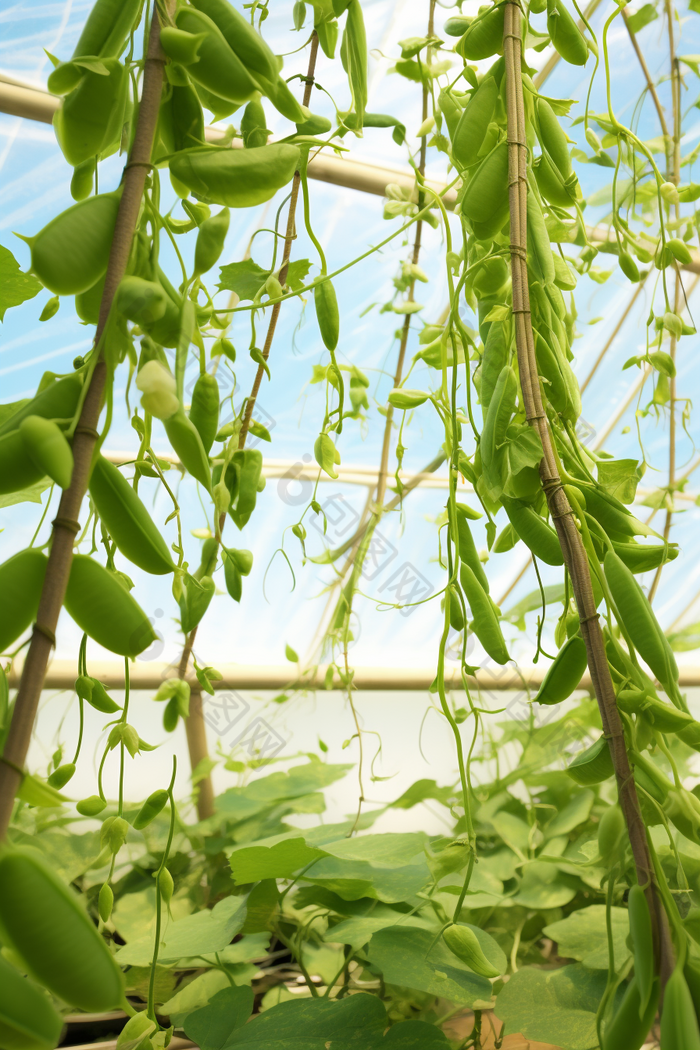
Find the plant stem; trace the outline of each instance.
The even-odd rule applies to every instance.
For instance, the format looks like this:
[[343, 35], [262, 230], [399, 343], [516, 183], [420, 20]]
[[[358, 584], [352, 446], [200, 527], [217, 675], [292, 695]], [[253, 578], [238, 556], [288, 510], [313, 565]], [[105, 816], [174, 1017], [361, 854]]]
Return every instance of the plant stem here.
[[627, 11], [623, 7], [622, 14], [630, 39], [646, 81], [649, 92], [655, 106], [664, 139], [667, 163], [667, 175], [672, 171], [672, 150], [671, 139], [665, 117], [664, 111], [643, 54], [639, 46], [635, 33], [631, 27]]
[[[191, 766], [193, 771], [202, 760], [208, 757], [205, 723], [203, 718], [201, 692], [192, 694], [190, 701], [190, 713], [186, 723], [186, 728]], [[287, 273], [295, 231], [295, 215], [301, 181], [300, 172], [294, 174], [287, 221], [282, 262], [279, 273], [280, 284], [284, 285]], [[256, 400], [265, 370], [261, 363], [257, 369], [251, 392], [247, 400], [237, 448], [244, 449]], [[214, 798], [211, 777], [207, 776], [200, 781], [197, 799], [197, 812], [200, 820], [206, 819], [214, 814]], [[311, 40], [311, 48], [303, 97], [303, 105], [308, 106], [313, 88], [318, 45], [318, 34], [314, 31]], [[185, 679], [197, 632], [196, 626], [186, 638], [178, 668], [178, 678]], [[269, 356], [281, 307], [279, 302], [273, 305], [262, 354], [266, 362]], [[219, 519], [217, 535], [219, 541], [227, 518], [223, 513]]]
[[522, 59], [521, 12], [516, 0], [508, 0], [505, 11], [504, 50], [506, 64], [511, 262], [514, 318], [518, 361], [524, 406], [528, 423], [539, 432], [544, 454], [540, 466], [540, 476], [552, 519], [558, 534], [566, 567], [570, 575], [604, 732], [608, 740], [617, 782], [620, 804], [626, 821], [639, 884], [646, 887], [654, 928], [655, 949], [662, 990], [673, 969], [673, 951], [667, 918], [659, 893], [632, 771], [630, 765], [592, 588], [589, 563], [567, 498], [562, 486], [545, 409], [542, 402], [531, 321], [527, 267], [527, 143], [521, 71]]
[[[160, 45], [160, 18], [154, 10], [144, 64], [143, 88], [133, 144], [122, 180], [123, 189], [109, 258], [94, 345], [96, 361], [73, 440], [74, 467], [69, 488], [63, 492], [53, 525], [51, 550], [37, 616], [25, 662], [4, 754], [9, 763], [0, 763], [0, 841], [5, 837], [11, 816], [14, 798], [21, 776], [14, 767], [24, 768], [50, 654], [55, 644], [55, 632], [70, 573], [75, 535], [79, 532], [78, 518], [87, 486], [107, 379], [107, 365], [102, 355], [101, 342], [116, 290], [125, 273], [151, 160], [152, 145], [160, 106], [165, 58]], [[170, 13], [175, 0], [167, 0], [166, 7]]]

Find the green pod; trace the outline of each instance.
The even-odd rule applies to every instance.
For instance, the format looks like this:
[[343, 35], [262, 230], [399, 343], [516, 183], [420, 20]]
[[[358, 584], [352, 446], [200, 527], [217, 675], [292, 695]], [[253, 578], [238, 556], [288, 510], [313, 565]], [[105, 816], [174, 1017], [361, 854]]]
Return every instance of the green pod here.
[[96, 0], [89, 14], [73, 53], [73, 58], [92, 56], [115, 57], [121, 52], [139, 14], [141, 9], [141, 0]]
[[640, 273], [637, 265], [634, 259], [630, 253], [624, 250], [619, 253], [619, 264], [620, 268], [624, 274], [632, 283], [638, 283], [640, 279]]
[[462, 213], [471, 221], [475, 235], [482, 240], [490, 239], [498, 233], [508, 218], [508, 146], [504, 140], [490, 152], [479, 165], [468, 183], [461, 202]]
[[447, 19], [443, 27], [444, 32], [449, 36], [460, 37], [466, 32], [472, 20], [468, 17], [464, 16], [454, 16]]
[[636, 973], [627, 986], [621, 1004], [611, 1020], [605, 1026], [601, 1050], [640, 1050], [646, 1041], [655, 1018], [659, 1000], [659, 981], [655, 978], [648, 1001], [644, 1007], [640, 994], [638, 980]]
[[634, 574], [640, 574], [657, 568], [661, 565], [674, 560], [678, 557], [679, 550], [677, 544], [659, 544], [646, 546], [633, 542], [613, 542], [613, 548], [624, 563]]
[[238, 566], [227, 550], [223, 550], [222, 556], [224, 565], [224, 572], [226, 588], [229, 595], [235, 602], [240, 602], [242, 595], [242, 575]]
[[487, 978], [494, 978], [500, 976], [500, 971], [493, 966], [486, 957], [474, 929], [470, 926], [453, 924], [443, 931], [443, 939], [451, 952], [477, 974]]
[[71, 165], [76, 166], [105, 152], [121, 134], [125, 111], [129, 81], [128, 70], [116, 59], [107, 59], [102, 62], [110, 72], [108, 76], [87, 70], [80, 82], [64, 99], [61, 107], [54, 116], [54, 127], [59, 144], [66, 159]]
[[700, 723], [694, 721], [693, 724], [678, 732], [679, 738], [688, 746], [697, 751], [700, 751]]
[[75, 892], [61, 881], [35, 853], [7, 850], [0, 858], [0, 926], [3, 942], [14, 949], [23, 960], [31, 974], [53, 994], [72, 1006], [91, 1012], [112, 1010], [120, 1005], [124, 994], [122, 974]]
[[266, 145], [268, 137], [264, 107], [258, 98], [253, 98], [247, 105], [241, 120], [241, 131], [245, 148], [254, 148]]
[[172, 61], [186, 67], [199, 61], [199, 49], [204, 38], [205, 34], [194, 34], [173, 26], [162, 26], [160, 34], [160, 42], [164, 52]]
[[652, 797], [662, 805], [666, 803], [673, 785], [655, 763], [645, 755], [633, 750], [631, 757], [635, 779]]
[[223, 208], [219, 213], [207, 219], [200, 225], [196, 239], [194, 265], [194, 274], [198, 276], [209, 271], [216, 263], [222, 254], [230, 220], [230, 213], [228, 208]]
[[451, 91], [444, 89], [439, 94], [438, 104], [440, 111], [444, 117], [446, 122], [451, 141], [454, 143], [455, 134], [463, 112], [461, 105], [457, 101]]
[[492, 119], [499, 93], [498, 83], [494, 77], [490, 76], [484, 79], [472, 96], [463, 111], [452, 137], [452, 156], [463, 169], [477, 162], [477, 154], [483, 143], [488, 126]]
[[103, 923], [108, 922], [111, 916], [114, 902], [114, 893], [109, 883], [104, 883], [99, 891], [98, 900], [98, 913]]
[[330, 351], [335, 350], [339, 337], [339, 310], [335, 290], [330, 280], [326, 280], [314, 286], [314, 302], [319, 329], [325, 346]]
[[519, 541], [519, 536], [510, 522], [501, 530], [494, 542], [492, 549], [493, 553], [505, 553], [512, 549]]
[[538, 97], [536, 101], [536, 109], [538, 121], [538, 136], [542, 146], [564, 180], [568, 178], [572, 172], [572, 168], [567, 137], [561, 126], [557, 117], [548, 101], [544, 98]]
[[19, 430], [15, 430], [0, 437], [0, 494], [4, 494], [23, 490], [41, 480], [44, 476], [44, 472], [32, 458]]
[[62, 62], [49, 73], [47, 80], [47, 88], [50, 93], [56, 95], [66, 95], [72, 91], [81, 83], [86, 71], [84, 66], [80, 66], [71, 61], [66, 62]]
[[534, 273], [535, 279], [545, 285], [554, 283], [555, 275], [553, 257], [548, 233], [539, 199], [532, 180], [528, 180], [527, 209], [527, 239], [528, 267]]
[[474, 290], [479, 297], [496, 295], [509, 278], [509, 267], [507, 261], [501, 256], [494, 256], [486, 259], [475, 272], [472, 284]]
[[164, 808], [168, 800], [168, 792], [163, 789], [158, 789], [151, 794], [142, 805], [133, 823], [134, 830], [142, 830], [152, 822], [161, 812]]
[[455, 46], [455, 50], [467, 61], [476, 61], [488, 58], [502, 50], [503, 43], [505, 4], [501, 3], [490, 8], [482, 14], [478, 15], [471, 23], [464, 34]]
[[0, 566], [0, 592], [2, 599], [0, 606], [0, 652], [6, 652], [10, 647], [36, 618], [48, 560], [45, 554], [35, 548], [29, 548], [11, 557]]
[[71, 181], [70, 191], [72, 198], [76, 201], [81, 201], [89, 197], [93, 189], [96, 166], [95, 157], [92, 157], [75, 167]]
[[449, 584], [445, 594], [445, 601], [449, 604], [448, 613], [450, 624], [453, 630], [460, 632], [464, 629], [465, 623], [463, 610], [458, 588], [456, 584]]
[[692, 998], [683, 971], [677, 967], [673, 972], [665, 987], [661, 1019], [661, 1047], [665, 1050], [700, 1050], [700, 1032]]
[[332, 60], [335, 55], [335, 48], [337, 43], [338, 29], [338, 22], [333, 19], [329, 21], [322, 21], [315, 25], [315, 29], [319, 38], [319, 42], [325, 55]]
[[490, 495], [496, 500], [500, 497], [502, 490], [501, 469], [503, 453], [501, 447], [505, 440], [505, 434], [512, 415], [516, 408], [517, 381], [513, 368], [505, 364], [498, 378], [484, 423], [479, 447], [481, 454], [483, 470], [482, 478]]
[[158, 132], [164, 151], [169, 154], [203, 146], [205, 141], [204, 122], [202, 105], [196, 91], [189, 83], [184, 85], [171, 85], [169, 98], [162, 103], [159, 118]]
[[675, 657], [648, 600], [630, 570], [615, 552], [608, 550], [604, 560], [604, 571], [613, 599], [627, 631], [635, 647], [664, 687], [677, 684], [678, 670]]
[[197, 580], [201, 580], [205, 576], [213, 576], [217, 566], [218, 559], [219, 543], [215, 537], [209, 537], [203, 542], [199, 566], [193, 575]]
[[46, 995], [36, 984], [19, 973], [4, 957], [0, 956], [0, 1045], [5, 1050], [53, 1050], [58, 1044], [63, 1024], [63, 1020]]
[[509, 341], [506, 334], [508, 330], [504, 322], [500, 321], [490, 323], [485, 342], [480, 372], [481, 376], [480, 398], [484, 420], [485, 419], [499, 376], [504, 366], [508, 365]]
[[204, 12], [191, 8], [180, 8], [176, 16], [176, 26], [180, 29], [202, 38], [199, 48], [199, 61], [188, 69], [189, 76], [206, 89], [215, 93], [221, 97], [239, 105], [249, 100], [258, 89], [258, 85], [235, 52], [231, 48], [213, 21]]
[[[319, 136], [327, 134], [332, 129], [332, 122], [327, 118], [316, 114], [312, 114], [307, 120], [297, 124], [297, 134], [302, 135]], [[251, 146], [264, 145], [267, 140], [267, 130], [264, 129], [265, 138], [260, 135], [260, 141], [251, 141]], [[366, 122], [364, 126], [368, 126]]]
[[571, 64], [584, 66], [588, 57], [588, 47], [586, 41], [565, 5], [564, 0], [547, 0], [547, 29], [550, 35], [552, 44], [561, 57]]
[[231, 495], [230, 514], [238, 528], [242, 529], [249, 520], [255, 508], [260, 484], [263, 461], [262, 454], [259, 449], [242, 449], [235, 452], [226, 474], [226, 484]]
[[169, 418], [163, 421], [167, 436], [174, 451], [187, 471], [209, 491], [211, 490], [211, 471], [207, 454], [198, 431], [194, 424], [185, 414], [181, 405], [178, 410]]
[[75, 763], [70, 762], [60, 765], [53, 771], [47, 779], [49, 786], [59, 790], [72, 779], [76, 769]]
[[634, 970], [640, 997], [639, 1015], [641, 1020], [647, 1011], [652, 995], [655, 977], [654, 968], [654, 948], [651, 918], [646, 894], [638, 882], [631, 887], [628, 898], [628, 911], [634, 958]]
[[225, 39], [229, 47], [233, 50], [248, 69], [268, 79], [277, 79], [279, 71], [276, 57], [262, 37], [251, 25], [249, 21], [226, 0], [193, 0], [193, 6], [200, 11], [205, 13], [215, 24]]
[[298, 124], [306, 120], [309, 114], [308, 110], [301, 106], [284, 79], [280, 75], [275, 79], [266, 80], [261, 74], [256, 74], [256, 79], [261, 89], [280, 113], [293, 123]]
[[110, 697], [101, 682], [87, 675], [80, 675], [75, 681], [75, 689], [78, 696], [99, 712], [110, 714], [120, 710], [120, 706]]
[[200, 622], [207, 610], [216, 589], [215, 583], [211, 577], [203, 577], [200, 581], [188, 574], [185, 578], [181, 597], [179, 602], [181, 614], [181, 627], [184, 634], [188, 635]]
[[74, 295], [87, 291], [106, 270], [115, 227], [121, 190], [91, 197], [72, 206], [57, 216], [35, 236], [27, 239], [31, 249], [32, 271], [51, 292], [60, 295]]
[[117, 309], [130, 321], [144, 327], [150, 326], [163, 317], [169, 304], [169, 298], [166, 292], [159, 283], [135, 276], [126, 276], [120, 283], [115, 296]]
[[597, 837], [599, 854], [608, 867], [618, 861], [621, 850], [624, 854], [624, 843], [627, 836], [625, 821], [619, 804], [613, 804], [607, 808], [600, 820]]
[[191, 407], [189, 413], [189, 418], [196, 428], [200, 436], [205, 451], [209, 453], [218, 430], [219, 421], [220, 396], [218, 383], [215, 376], [205, 372], [198, 377], [193, 390]]
[[600, 488], [587, 487], [581, 490], [586, 509], [602, 526], [613, 541], [637, 536], [654, 535], [653, 531], [650, 527], [633, 516], [624, 504]]
[[684, 836], [695, 843], [700, 845], [700, 800], [692, 793], [683, 788], [671, 787], [668, 791], [664, 805], [664, 811], [667, 817]]
[[580, 785], [587, 786], [600, 783], [610, 778], [614, 773], [613, 763], [608, 742], [602, 735], [595, 743], [576, 756], [572, 762], [567, 766], [566, 772]]
[[136, 657], [153, 643], [157, 637], [149, 619], [116, 575], [88, 556], [76, 554], [73, 558], [65, 599], [65, 606], [69, 614], [82, 630], [106, 649], [123, 656]]
[[473, 620], [471, 626], [488, 655], [496, 662], [502, 665], [508, 662], [510, 658], [491, 600], [482, 587], [469, 565], [463, 564], [461, 569], [460, 578]]
[[106, 272], [93, 286], [84, 292], [75, 295], [75, 308], [79, 318], [86, 323], [97, 325], [99, 318], [100, 308], [104, 289]]
[[[697, 1018], [700, 1024], [700, 961], [695, 955], [691, 955], [689, 950], [684, 968], [684, 975], [690, 991]], [[697, 909], [691, 909], [691, 913], [686, 916], [686, 928], [689, 928], [692, 920], [695, 928], [690, 936], [696, 936]]]
[[581, 411], [580, 393], [577, 382], [569, 363], [566, 358], [559, 350], [554, 333], [550, 332], [551, 342], [543, 337], [541, 333], [537, 332], [535, 338], [536, 356], [539, 372], [547, 381], [545, 388], [547, 398], [556, 412], [572, 423], [576, 423]]
[[555, 278], [555, 286], [558, 290], [567, 291], [573, 291], [577, 283], [577, 279], [568, 263], [557, 254], [554, 254]]
[[47, 475], [64, 490], [70, 485], [74, 464], [72, 450], [65, 436], [57, 424], [50, 420], [36, 415], [30, 415], [23, 419], [19, 428], [19, 432], [28, 454], [42, 475]]
[[171, 297], [167, 296], [165, 304], [165, 311], [162, 317], [151, 323], [144, 324], [143, 328], [155, 343], [165, 347], [176, 348], [179, 342], [181, 327], [181, 307], [174, 302]]
[[174, 566], [167, 544], [137, 493], [114, 464], [99, 455], [92, 470], [89, 487], [90, 494], [96, 510], [120, 552], [134, 564], [151, 574], [161, 575], [173, 572]]
[[226, 552], [243, 576], [248, 576], [252, 570], [254, 558], [252, 552], [245, 549], [225, 548]]
[[650, 721], [654, 728], [664, 733], [679, 733], [697, 724], [690, 714], [664, 702], [657, 697], [648, 695], [640, 691], [632, 689], [623, 689], [617, 695], [617, 703], [619, 708], [629, 714], [641, 714]]
[[484, 590], [488, 595], [489, 591], [488, 579], [476, 548], [466, 515], [457, 506], [457, 519], [459, 550], [459, 556], [461, 561], [469, 566]]
[[299, 163], [299, 149], [283, 142], [252, 149], [238, 150], [209, 148], [185, 152], [172, 158], [170, 162], [170, 171], [200, 199], [206, 202], [237, 208], [251, 207], [268, 201], [274, 194], [291, 180]]
[[[8, 416], [0, 426], [0, 436], [17, 430], [23, 419], [31, 415], [60, 420], [71, 421], [75, 413], [83, 386], [83, 374], [76, 372], [43, 386], [43, 379], [39, 391], [35, 397], [26, 402], [21, 402], [21, 407], [13, 414]], [[52, 373], [46, 373], [44, 378], [50, 377]]]
[[587, 667], [587, 655], [585, 643], [579, 635], [574, 635], [564, 643], [547, 672], [535, 699], [540, 704], [553, 705], [564, 701], [576, 690]]
[[531, 506], [521, 501], [503, 497], [502, 502], [507, 515], [517, 534], [529, 548], [534, 556], [550, 565], [558, 566], [563, 564], [563, 556], [558, 536], [554, 528], [547, 523]]
[[551, 204], [564, 208], [571, 208], [575, 201], [576, 195], [574, 187], [570, 191], [553, 163], [549, 159], [547, 154], [543, 152], [533, 167], [537, 187], [544, 198]]
[[158, 874], [157, 878], [162, 900], [168, 905], [171, 899], [174, 891], [174, 883], [172, 875], [167, 868], [163, 868]]
[[76, 805], [77, 812], [84, 816], [91, 817], [96, 816], [103, 811], [107, 804], [105, 800], [98, 795], [93, 795], [79, 801]]

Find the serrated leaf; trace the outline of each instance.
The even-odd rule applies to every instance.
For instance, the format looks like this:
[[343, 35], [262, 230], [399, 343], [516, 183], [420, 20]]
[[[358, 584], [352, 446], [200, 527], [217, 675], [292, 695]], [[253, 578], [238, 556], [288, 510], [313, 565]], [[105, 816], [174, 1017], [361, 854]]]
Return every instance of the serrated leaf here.
[[0, 245], [0, 321], [4, 321], [4, 316], [7, 310], [35, 297], [43, 286], [39, 280], [31, 274], [22, 272], [18, 263], [10, 250], [4, 246]]

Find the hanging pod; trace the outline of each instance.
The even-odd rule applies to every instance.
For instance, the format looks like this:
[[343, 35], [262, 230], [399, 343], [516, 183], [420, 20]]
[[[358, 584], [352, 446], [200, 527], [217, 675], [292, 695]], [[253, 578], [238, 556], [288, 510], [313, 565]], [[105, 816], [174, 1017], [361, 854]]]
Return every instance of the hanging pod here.
[[547, 153], [563, 179], [567, 179], [572, 174], [572, 168], [567, 137], [561, 126], [557, 117], [548, 101], [540, 96], [536, 101], [536, 110], [538, 121], [538, 136], [542, 147]]
[[115, 304], [120, 313], [129, 320], [145, 329], [163, 317], [169, 304], [169, 297], [161, 285], [156, 282], [135, 276], [128, 276], [123, 278], [118, 287], [115, 298]]
[[204, 372], [198, 377], [193, 390], [189, 418], [196, 428], [200, 436], [205, 452], [209, 454], [219, 427], [220, 395], [217, 379], [214, 375]]
[[206, 89], [239, 105], [249, 100], [258, 89], [258, 85], [235, 52], [231, 48], [214, 22], [203, 12], [190, 7], [180, 9], [176, 16], [176, 24], [178, 28], [201, 38], [198, 51], [199, 59], [195, 64], [188, 67], [189, 76]]
[[133, 563], [148, 573], [160, 575], [173, 572], [174, 566], [167, 544], [137, 493], [114, 464], [99, 454], [92, 471], [89, 486], [90, 495], [99, 516], [120, 552]]
[[72, 198], [76, 201], [82, 201], [91, 195], [94, 183], [96, 167], [96, 157], [91, 157], [74, 168], [73, 175], [71, 179], [70, 190]]
[[580, 635], [574, 635], [564, 643], [547, 672], [535, 699], [540, 704], [553, 705], [564, 701], [576, 690], [587, 667], [587, 653], [585, 644]]
[[48, 560], [45, 554], [35, 548], [29, 548], [16, 554], [0, 565], [0, 594], [2, 598], [0, 605], [0, 652], [6, 652], [10, 647], [36, 618]]
[[108, 71], [108, 76], [87, 70], [80, 82], [64, 99], [61, 106], [54, 115], [53, 122], [59, 145], [67, 161], [75, 166], [107, 152], [121, 137], [130, 80], [128, 70], [116, 59], [105, 59], [101, 61]]
[[141, 8], [141, 0], [96, 0], [88, 16], [73, 53], [73, 59], [88, 56], [98, 56], [102, 58], [116, 57], [122, 50]]
[[497, 294], [503, 287], [508, 279], [510, 272], [506, 259], [500, 255], [495, 255], [485, 259], [474, 273], [472, 286], [477, 295], [481, 297]]
[[448, 604], [448, 615], [450, 624], [453, 630], [457, 632], [461, 632], [465, 625], [464, 614], [458, 585], [454, 583], [449, 584], [445, 593], [445, 603]]
[[243, 449], [235, 451], [233, 457], [226, 474], [226, 484], [231, 495], [229, 512], [233, 520], [239, 529], [243, 528], [250, 518], [256, 506], [257, 495], [263, 480], [261, 476], [263, 461], [262, 454], [259, 449]]
[[134, 830], [141, 830], [147, 826], [158, 816], [165, 806], [168, 800], [168, 792], [163, 789], [159, 789], [150, 794], [139, 811], [133, 823]]
[[[83, 385], [83, 373], [75, 372], [67, 376], [49, 381], [45, 386], [43, 379], [36, 397], [21, 403], [21, 407], [13, 414], [8, 416], [0, 426], [0, 436], [17, 430], [22, 420], [31, 415], [47, 418], [64, 420], [68, 422], [74, 417]], [[52, 373], [45, 373], [44, 379], [52, 377]]]
[[110, 714], [123, 709], [109, 696], [101, 682], [87, 675], [79, 675], [75, 683], [75, 689], [78, 696], [100, 712]]
[[4, 957], [0, 956], [0, 1045], [5, 1050], [53, 1050], [58, 1044], [64, 1021], [41, 988], [18, 972]]
[[651, 994], [645, 1007], [643, 1007], [640, 995], [638, 979], [636, 973], [625, 989], [621, 1004], [612, 1018], [605, 1026], [601, 1050], [640, 1050], [646, 1041], [655, 1019], [659, 998], [659, 979], [654, 980]]
[[186, 470], [209, 491], [211, 490], [211, 473], [209, 461], [207, 454], [198, 431], [193, 422], [186, 415], [181, 405], [177, 411], [163, 422], [171, 446]]
[[487, 653], [495, 662], [502, 665], [508, 662], [510, 658], [492, 602], [469, 565], [463, 563], [460, 575], [460, 579], [470, 611], [472, 618], [471, 627]]
[[628, 912], [634, 959], [634, 970], [640, 997], [639, 1015], [641, 1020], [647, 1011], [651, 1000], [655, 980], [654, 965], [654, 948], [651, 918], [645, 891], [636, 882], [630, 889], [628, 899]]
[[545, 393], [554, 410], [574, 425], [581, 412], [580, 393], [577, 380], [565, 356], [561, 353], [554, 332], [550, 331], [550, 339], [545, 339], [541, 332], [535, 332], [535, 342], [536, 358], [540, 375], [546, 378]]
[[700, 845], [700, 800], [691, 792], [683, 788], [669, 787], [664, 804], [664, 811], [667, 817], [684, 836], [695, 843]]
[[339, 337], [339, 310], [335, 290], [330, 280], [326, 279], [314, 286], [314, 302], [319, 328], [324, 344], [328, 350], [332, 351], [336, 348]]
[[240, 602], [242, 595], [242, 575], [238, 566], [227, 550], [223, 550], [222, 556], [224, 567], [224, 573], [227, 592], [234, 601]]
[[49, 290], [58, 295], [74, 295], [87, 291], [106, 270], [114, 232], [121, 193], [121, 189], [114, 192], [91, 197], [72, 206], [57, 216], [34, 237], [24, 238], [31, 247], [31, 270]]
[[245, 148], [261, 147], [267, 144], [268, 134], [265, 112], [259, 97], [255, 97], [247, 104], [241, 120], [241, 132]]
[[566, 771], [577, 783], [583, 786], [598, 784], [610, 778], [614, 774], [614, 769], [608, 741], [605, 736], [601, 736], [596, 742], [576, 756], [572, 762], [567, 766]]
[[261, 36], [251, 25], [249, 21], [226, 0], [193, 0], [193, 7], [208, 16], [215, 24], [229, 46], [250, 71], [272, 80], [277, 79], [279, 72], [277, 58]]
[[549, 237], [535, 183], [531, 176], [528, 180], [527, 205], [527, 257], [528, 268], [532, 270], [536, 280], [545, 285], [554, 283], [555, 275], [553, 257]]
[[554, 48], [564, 60], [571, 64], [584, 66], [588, 57], [588, 46], [585, 39], [570, 14], [563, 0], [547, 0], [547, 28]]
[[463, 169], [477, 162], [477, 154], [483, 143], [488, 126], [492, 119], [499, 93], [499, 88], [495, 77], [487, 76], [472, 95], [461, 115], [452, 136], [452, 154], [454, 159]]
[[700, 1050], [700, 1032], [689, 988], [682, 970], [676, 966], [665, 987], [663, 1005], [661, 1016], [661, 1044], [662, 1050]]
[[636, 649], [665, 688], [678, 682], [678, 670], [674, 654], [658, 622], [647, 598], [632, 573], [615, 552], [608, 550], [604, 560], [604, 571], [612, 596], [621, 618]]
[[483, 469], [483, 480], [489, 493], [495, 499], [499, 499], [502, 491], [501, 469], [503, 454], [502, 446], [510, 420], [516, 408], [517, 382], [514, 370], [510, 365], [505, 365], [499, 375], [484, 423], [479, 446]]
[[484, 953], [474, 928], [470, 926], [453, 924], [443, 931], [443, 939], [451, 952], [477, 974], [487, 978], [494, 978], [500, 976], [500, 971], [492, 965]]
[[202, 147], [205, 143], [204, 121], [202, 106], [196, 91], [191, 84], [170, 85], [170, 93], [161, 104], [158, 121], [158, 134], [162, 151], [169, 154], [192, 148]]
[[478, 555], [466, 514], [457, 505], [457, 518], [459, 549], [459, 558], [470, 567], [485, 592], [489, 594], [489, 582], [482, 563]]
[[580, 489], [586, 509], [602, 526], [608, 535], [613, 541], [622, 540], [636, 536], [645, 536], [656, 535], [650, 527], [633, 516], [625, 505], [599, 487], [586, 487]]
[[477, 16], [471, 23], [464, 34], [455, 46], [455, 51], [468, 61], [476, 61], [488, 58], [502, 50], [504, 28], [505, 4], [501, 3], [490, 8]]
[[268, 201], [274, 194], [291, 180], [299, 163], [299, 149], [289, 144], [278, 143], [261, 147], [242, 150], [208, 148], [193, 150], [177, 155], [170, 160], [170, 171], [200, 199], [206, 202], [238, 208], [251, 207]]
[[168, 25], [161, 27], [160, 38], [160, 43], [166, 55], [174, 62], [186, 67], [199, 61], [199, 49], [207, 34], [201, 33], [196, 34]]
[[72, 450], [62, 430], [51, 420], [35, 415], [30, 415], [23, 419], [19, 428], [19, 432], [26, 449], [35, 466], [41, 470], [42, 476], [47, 475], [64, 490], [69, 487], [74, 465]]
[[73, 889], [62, 882], [34, 851], [6, 850], [0, 858], [0, 930], [4, 944], [14, 949], [24, 962], [29, 972], [53, 994], [68, 1004], [90, 1012], [106, 1011], [119, 1007], [124, 994], [123, 977], [109, 950]]
[[40, 481], [44, 476], [44, 472], [30, 456], [29, 451], [18, 429], [0, 436], [0, 495], [23, 490]]
[[502, 496], [502, 502], [507, 515], [517, 534], [529, 548], [536, 557], [550, 565], [563, 565], [563, 556], [557, 533], [530, 505], [518, 500]]
[[549, 203], [562, 208], [571, 208], [575, 202], [577, 182], [573, 178], [570, 189], [562, 178], [557, 169], [544, 151], [534, 163], [533, 169], [537, 186], [541, 194]]
[[479, 165], [464, 190], [461, 202], [461, 211], [470, 221], [476, 237], [481, 240], [490, 240], [501, 230], [508, 218], [509, 211], [508, 180], [508, 149], [507, 142], [503, 141], [490, 152]]
[[509, 342], [507, 335], [508, 329], [504, 321], [495, 321], [490, 324], [485, 342], [480, 371], [481, 378], [480, 399], [482, 407], [482, 415], [485, 420], [498, 378], [504, 366], [508, 365]]
[[461, 118], [463, 111], [462, 107], [449, 89], [442, 89], [439, 94], [438, 103], [439, 109], [445, 119], [452, 144], [454, 142], [455, 134]]
[[674, 560], [678, 557], [679, 551], [677, 544], [642, 545], [635, 542], [613, 542], [613, 548], [624, 563], [634, 574], [641, 574], [657, 568], [661, 565]]
[[194, 269], [194, 275], [198, 276], [209, 271], [216, 263], [222, 254], [230, 220], [230, 213], [228, 208], [224, 208], [219, 213], [204, 220], [199, 228], [195, 246]]
[[123, 656], [136, 657], [153, 643], [157, 637], [149, 619], [122, 583], [117, 575], [86, 555], [75, 554], [73, 558], [65, 599], [65, 606], [69, 614], [81, 629], [106, 649]]
[[664, 702], [657, 697], [635, 689], [623, 689], [617, 695], [617, 704], [620, 709], [629, 714], [639, 714], [649, 721], [653, 727], [663, 733], [680, 733], [698, 724], [690, 714]]

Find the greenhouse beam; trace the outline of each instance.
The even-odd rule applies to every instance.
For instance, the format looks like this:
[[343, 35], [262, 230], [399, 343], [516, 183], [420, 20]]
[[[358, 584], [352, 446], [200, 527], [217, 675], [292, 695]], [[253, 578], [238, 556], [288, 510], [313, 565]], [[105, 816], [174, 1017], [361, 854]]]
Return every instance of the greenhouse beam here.
[[[298, 690], [325, 689], [326, 664], [295, 677], [289, 665], [256, 665], [222, 664], [218, 668], [223, 678], [213, 683], [216, 690]], [[352, 684], [358, 691], [381, 691], [386, 692], [427, 691], [435, 677], [434, 668], [418, 667], [356, 667]], [[480, 669], [470, 683], [485, 691], [520, 691], [526, 688], [538, 688], [546, 670], [535, 666], [519, 668]], [[175, 665], [136, 660], [131, 666], [130, 685], [133, 690], [155, 690], [167, 679], [176, 676]], [[49, 665], [43, 689], [73, 690], [76, 676], [76, 666], [73, 660], [56, 659]], [[110, 660], [90, 660], [90, 673], [108, 689], [123, 689], [124, 671], [123, 662]], [[700, 686], [700, 665], [690, 665], [680, 668], [680, 687], [687, 688]], [[460, 668], [456, 662], [454, 669], [445, 668], [445, 680], [449, 688], [462, 689]], [[19, 660], [10, 672], [9, 687], [16, 687], [22, 671]], [[582, 679], [580, 689], [590, 689], [590, 679], [587, 672]], [[193, 688], [200, 689], [196, 677], [191, 673], [187, 678]], [[332, 688], [339, 691], [344, 688], [336, 673]]]

